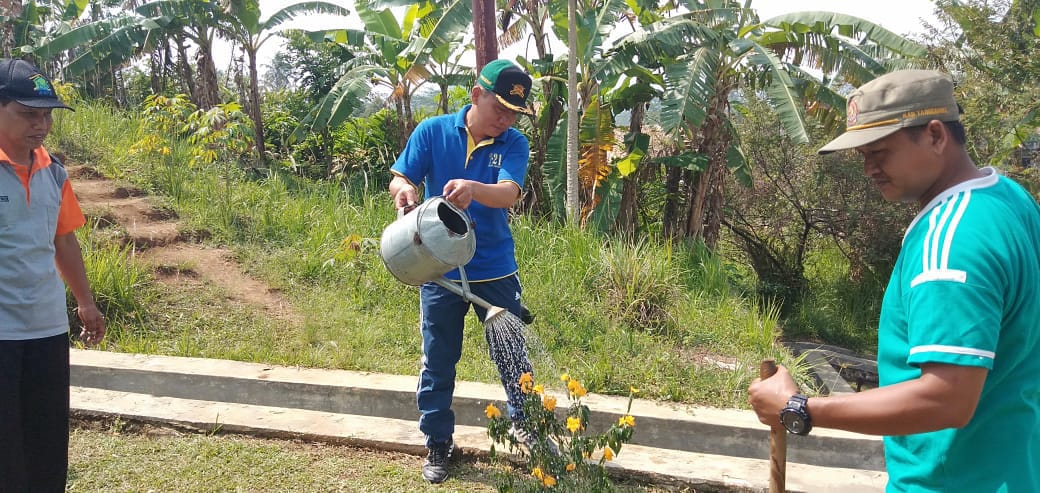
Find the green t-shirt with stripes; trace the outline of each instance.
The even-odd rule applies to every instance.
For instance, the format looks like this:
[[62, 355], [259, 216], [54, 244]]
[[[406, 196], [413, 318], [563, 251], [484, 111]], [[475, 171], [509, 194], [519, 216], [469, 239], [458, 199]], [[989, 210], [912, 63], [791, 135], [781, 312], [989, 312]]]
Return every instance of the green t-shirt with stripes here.
[[906, 231], [901, 250], [884, 297], [880, 318], [878, 360], [881, 385], [890, 385], [918, 378], [921, 364], [934, 363], [982, 367], [989, 370], [975, 415], [965, 427], [912, 435], [885, 437], [885, 454], [889, 477], [888, 492], [1040, 492], [1040, 205], [1018, 184], [986, 167], [984, 177], [964, 182], [940, 194], [919, 213]]

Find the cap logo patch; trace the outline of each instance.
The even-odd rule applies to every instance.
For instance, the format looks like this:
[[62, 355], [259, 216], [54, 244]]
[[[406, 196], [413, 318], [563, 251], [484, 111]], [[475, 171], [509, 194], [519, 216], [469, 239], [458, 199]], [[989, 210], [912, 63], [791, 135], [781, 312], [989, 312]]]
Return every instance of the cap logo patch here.
[[847, 127], [855, 126], [858, 122], [858, 106], [855, 100], [849, 100], [847, 107], [847, 119], [846, 123]]
[[39, 96], [50, 97], [54, 97], [55, 95], [54, 91], [43, 76], [39, 74], [35, 74], [29, 78], [34, 84], [34, 92]]
[[514, 84], [509, 92], [510, 95], [515, 95], [521, 98], [525, 98], [525, 88], [520, 84]]

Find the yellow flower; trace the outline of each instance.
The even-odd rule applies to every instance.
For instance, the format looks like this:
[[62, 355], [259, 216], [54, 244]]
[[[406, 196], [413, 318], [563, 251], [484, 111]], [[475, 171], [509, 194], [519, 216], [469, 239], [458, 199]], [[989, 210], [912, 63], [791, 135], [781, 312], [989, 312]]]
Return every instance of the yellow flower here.
[[631, 428], [635, 426], [635, 418], [630, 415], [626, 415], [618, 419], [618, 425], [623, 427], [627, 427]]
[[638, 388], [634, 387], [630, 387], [630, 393], [635, 394], [639, 393], [640, 391]]
[[551, 487], [555, 486], [557, 482], [555, 478], [550, 475], [546, 475], [542, 478], [542, 482], [543, 486], [548, 488]]
[[569, 472], [573, 472], [576, 468], [576, 464], [572, 463], [568, 463], [566, 466], [566, 471]]
[[539, 467], [534, 467], [532, 471], [532, 475], [536, 478], [540, 480], [542, 480], [544, 476], [544, 474], [541, 468]]
[[603, 456], [605, 460], [610, 461], [614, 458], [614, 454], [613, 450], [609, 447], [604, 448], [604, 452]]
[[519, 384], [522, 392], [526, 394], [531, 392], [533, 387], [533, 375], [529, 372], [524, 372], [519, 378]]
[[565, 373], [560, 376], [560, 380], [564, 382], [566, 382], [570, 380], [570, 375]]
[[566, 427], [572, 434], [576, 432], [581, 429], [581, 422], [580, 418], [576, 417], [568, 417]]
[[556, 398], [552, 396], [544, 396], [543, 401], [543, 406], [547, 411], [553, 412], [557, 404]]
[[578, 380], [570, 380], [568, 383], [568, 387], [569, 391], [572, 396], [581, 397], [586, 395], [587, 391], [581, 384]]
[[494, 404], [490, 404], [486, 406], [485, 412], [486, 416], [490, 419], [497, 418], [501, 416], [501, 412]]
[[540, 395], [543, 394], [544, 390], [544, 386], [541, 384], [534, 385], [532, 391]]
[[160, 149], [160, 153], [163, 155], [169, 155], [171, 152], [170, 148], [168, 146], [164, 146]]

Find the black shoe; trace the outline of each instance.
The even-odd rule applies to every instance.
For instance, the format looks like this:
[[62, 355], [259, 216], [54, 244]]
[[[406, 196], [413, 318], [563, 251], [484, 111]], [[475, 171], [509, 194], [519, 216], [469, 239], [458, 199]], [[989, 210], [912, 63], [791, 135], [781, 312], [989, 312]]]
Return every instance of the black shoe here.
[[449, 476], [449, 464], [454, 446], [453, 441], [450, 437], [447, 442], [441, 443], [434, 442], [428, 448], [428, 455], [422, 467], [422, 476], [428, 481], [435, 484], [443, 482]]

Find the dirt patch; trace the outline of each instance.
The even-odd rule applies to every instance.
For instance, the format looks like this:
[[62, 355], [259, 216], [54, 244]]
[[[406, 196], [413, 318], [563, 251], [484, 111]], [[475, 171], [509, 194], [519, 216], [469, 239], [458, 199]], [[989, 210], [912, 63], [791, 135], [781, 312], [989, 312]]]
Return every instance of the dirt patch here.
[[136, 259], [149, 265], [158, 281], [181, 287], [201, 282], [217, 286], [226, 292], [231, 301], [250, 305], [263, 311], [270, 316], [293, 323], [300, 323], [303, 319], [279, 291], [248, 275], [229, 250], [205, 246], [200, 242], [209, 237], [208, 232], [182, 230], [177, 213], [168, 207], [156, 205], [144, 191], [106, 179], [93, 168], [87, 166], [67, 165], [74, 190], [88, 221], [96, 221], [96, 228], [105, 230], [104, 237], [130, 247]]

